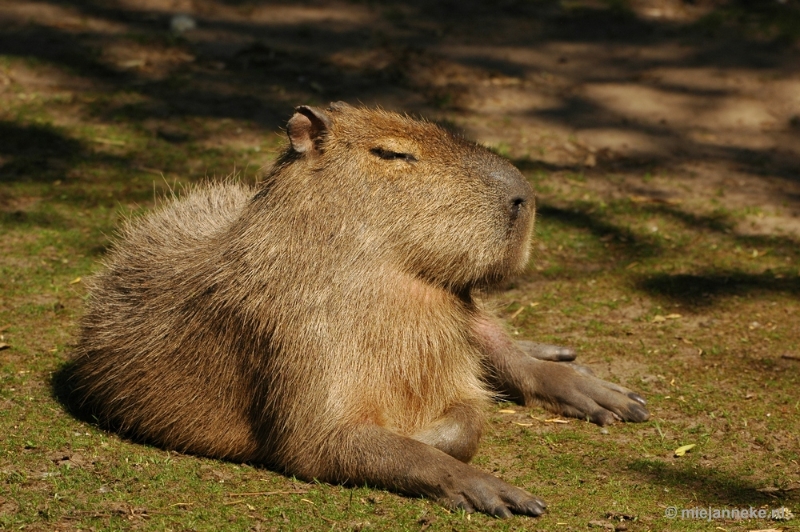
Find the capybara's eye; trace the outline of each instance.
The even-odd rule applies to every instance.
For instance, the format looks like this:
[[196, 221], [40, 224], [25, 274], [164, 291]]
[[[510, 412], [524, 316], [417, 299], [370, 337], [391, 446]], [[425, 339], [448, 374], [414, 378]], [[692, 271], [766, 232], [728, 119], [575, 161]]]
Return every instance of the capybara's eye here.
[[418, 160], [413, 155], [406, 153], [402, 153], [384, 149], [379, 147], [377, 147], [370, 150], [371, 153], [385, 160], [404, 160], [408, 162], [415, 162]]

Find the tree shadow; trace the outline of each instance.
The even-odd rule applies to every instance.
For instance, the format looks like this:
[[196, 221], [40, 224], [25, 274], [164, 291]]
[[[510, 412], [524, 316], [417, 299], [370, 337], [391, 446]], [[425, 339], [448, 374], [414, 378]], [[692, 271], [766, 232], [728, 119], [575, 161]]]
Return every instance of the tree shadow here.
[[641, 258], [657, 256], [664, 254], [663, 247], [655, 241], [646, 241], [642, 239], [628, 228], [624, 228], [604, 220], [600, 217], [577, 209], [566, 209], [543, 203], [537, 207], [538, 216], [575, 228], [586, 230], [598, 239], [613, 240], [618, 247], [614, 251], [620, 251], [628, 258], [636, 257]]
[[49, 183], [65, 178], [68, 171], [76, 162], [85, 156], [84, 148], [81, 143], [64, 135], [54, 128], [46, 126], [22, 125], [6, 121], [0, 121], [0, 136], [3, 140], [0, 144], [0, 183], [8, 183], [18, 181], [31, 181]]
[[795, 277], [783, 278], [772, 273], [750, 274], [737, 271], [716, 271], [698, 274], [656, 274], [638, 278], [633, 282], [636, 288], [660, 299], [667, 300], [671, 303], [679, 303], [689, 308], [694, 308], [710, 306], [722, 297], [741, 296], [756, 294], [782, 293], [794, 296], [800, 295], [800, 278]]
[[[734, 296], [766, 295], [779, 293], [797, 297], [800, 293], [800, 277], [794, 274], [784, 274], [779, 271], [768, 270], [758, 273], [752, 273], [732, 268], [692, 273], [650, 273], [642, 275], [631, 272], [626, 274], [630, 279], [631, 288], [671, 304], [679, 304], [685, 308], [703, 309], [713, 306], [722, 299]], [[612, 222], [603, 214], [594, 212], [590, 209], [558, 207], [547, 203], [540, 203], [537, 207], [537, 215], [548, 222], [553, 222], [589, 233], [599, 241], [606, 243], [608, 248], [601, 260], [611, 268], [620, 266], [620, 258], [624, 258], [624, 263], [649, 258], [661, 258], [668, 263], [672, 256], [682, 253], [681, 247], [666, 247], [666, 242], [640, 235], [628, 228]], [[763, 235], [741, 235], [732, 231], [733, 224], [725, 214], [715, 214], [704, 216], [685, 212], [670, 205], [650, 205], [636, 207], [644, 212], [666, 216], [682, 224], [687, 230], [697, 233], [721, 234], [744, 249], [777, 250], [781, 253], [797, 256], [798, 240], [789, 236]]]
[[786, 502], [798, 500], [797, 492], [790, 491], [774, 498], [758, 491], [760, 487], [740, 478], [719, 470], [694, 464], [690, 466], [670, 465], [655, 460], [639, 459], [628, 464], [629, 469], [646, 478], [649, 484], [669, 488], [672, 492], [680, 494], [681, 499], [687, 499], [691, 496], [695, 496], [699, 506], [706, 506], [710, 505], [722, 508], [743, 508], [756, 507], [767, 503], [776, 508]]

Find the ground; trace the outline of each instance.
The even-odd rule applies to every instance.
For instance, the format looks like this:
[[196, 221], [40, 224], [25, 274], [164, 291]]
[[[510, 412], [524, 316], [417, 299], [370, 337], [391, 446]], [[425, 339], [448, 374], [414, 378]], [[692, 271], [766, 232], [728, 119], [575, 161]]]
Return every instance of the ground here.
[[[800, 2], [796, 0], [564, 0], [283, 2], [247, 0], [1, 0], [0, 5], [0, 476], [0, 530], [269, 530], [273, 529], [544, 530], [795, 530], [799, 521], [764, 518], [703, 520], [680, 515], [681, 508], [800, 510], [800, 325], [800, 61]], [[540, 409], [500, 403], [493, 409], [476, 465], [540, 496], [550, 503], [546, 516], [506, 520], [449, 512], [433, 502], [379, 491], [298, 482], [261, 468], [187, 456], [129, 442], [72, 418], [52, 395], [51, 375], [69, 358], [85, 292], [82, 280], [98, 268], [117, 223], [153, 206], [155, 198], [180, 185], [233, 174], [246, 181], [259, 181], [274, 159], [293, 106], [339, 100], [380, 106], [431, 118], [483, 143], [515, 162], [536, 188], [539, 212], [534, 255], [528, 271], [485, 299], [516, 336], [571, 345], [599, 375], [642, 392], [650, 402], [651, 421], [601, 429], [583, 421], [558, 419]], [[687, 443], [696, 445], [683, 457], [674, 451]]]

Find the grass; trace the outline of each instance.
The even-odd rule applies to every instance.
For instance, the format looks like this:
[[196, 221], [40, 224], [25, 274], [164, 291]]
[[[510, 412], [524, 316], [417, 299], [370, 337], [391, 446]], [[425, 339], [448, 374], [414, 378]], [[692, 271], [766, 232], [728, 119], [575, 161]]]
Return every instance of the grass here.
[[[652, 413], [651, 422], [600, 428], [578, 420], [559, 425], [544, 410], [502, 404], [493, 409], [476, 465], [545, 498], [550, 512], [538, 519], [516, 518], [504, 521], [446, 510], [434, 502], [375, 490], [303, 483], [258, 467], [183, 455], [127, 441], [70, 417], [52, 396], [51, 375], [68, 359], [85, 293], [81, 280], [97, 269], [116, 225], [129, 214], [147, 210], [170, 187], [236, 171], [246, 180], [257, 180], [274, 156], [280, 135], [245, 119], [173, 115], [150, 120], [153, 98], [132, 88], [34, 91], [14, 82], [2, 95], [0, 161], [0, 222], [3, 250], [0, 262], [0, 342], [9, 346], [0, 357], [0, 530], [263, 530], [267, 529], [484, 530], [584, 530], [591, 521], [632, 530], [797, 529], [797, 522], [665, 519], [665, 508], [800, 508], [800, 401], [798, 395], [800, 247], [796, 237], [737, 235], [736, 224], [756, 212], [724, 208], [724, 203], [691, 206], [645, 203], [585, 191], [591, 180], [615, 179], [612, 174], [525, 170], [541, 195], [534, 258], [528, 272], [492, 296], [491, 303], [518, 336], [576, 346], [584, 362], [604, 377], [645, 393]], [[3, 56], [0, 67], [52, 74], [53, 65]], [[693, 443], [697, 446], [681, 459], [672, 456], [676, 447]], [[646, 182], [670, 177], [653, 171], [643, 178]]]

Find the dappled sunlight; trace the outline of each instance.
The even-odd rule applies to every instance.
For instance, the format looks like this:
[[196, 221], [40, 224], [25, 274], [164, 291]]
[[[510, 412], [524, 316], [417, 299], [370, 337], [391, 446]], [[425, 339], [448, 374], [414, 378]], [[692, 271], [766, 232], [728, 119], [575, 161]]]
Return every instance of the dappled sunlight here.
[[[296, 105], [324, 106], [338, 100], [420, 115], [481, 143], [517, 166], [536, 191], [537, 220], [529, 268], [479, 299], [518, 337], [572, 347], [600, 376], [644, 394], [652, 416], [647, 424], [615, 424], [602, 431], [580, 420], [553, 420], [533, 406], [491, 416], [477, 465], [546, 497], [553, 505], [538, 521], [512, 521], [511, 528], [579, 529], [628, 521], [631, 530], [670, 529], [662, 508], [674, 504], [796, 505], [799, 484], [797, 390], [800, 229], [800, 0], [411, 0], [407, 1], [165, 0], [3, 0], [0, 10], [0, 412], [0, 527], [69, 530], [147, 525], [159, 529], [366, 528], [496, 529], [497, 520], [440, 509], [432, 500], [401, 498], [373, 489], [302, 483], [258, 467], [206, 460], [127, 442], [70, 417], [50, 396], [53, 372], [71, 356], [89, 278], [107, 256], [118, 225], [207, 180], [263, 181], [287, 140], [287, 121]], [[698, 445], [684, 457], [673, 457], [674, 448], [691, 442]], [[683, 521], [686, 530], [706, 530], [708, 523]], [[781, 528], [779, 523], [754, 520], [752, 528]], [[741, 522], [719, 521], [719, 529], [734, 530]]]

